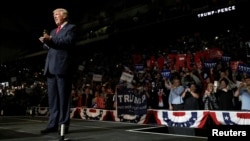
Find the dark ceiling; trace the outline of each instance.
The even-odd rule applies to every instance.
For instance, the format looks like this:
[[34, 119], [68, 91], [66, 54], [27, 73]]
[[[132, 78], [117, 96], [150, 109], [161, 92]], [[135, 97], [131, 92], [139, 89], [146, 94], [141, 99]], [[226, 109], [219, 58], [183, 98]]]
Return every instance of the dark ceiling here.
[[43, 29], [51, 29], [55, 27], [53, 19], [52, 11], [56, 8], [61, 7], [68, 9], [70, 16], [71, 21], [77, 23], [83, 18], [81, 13], [88, 11], [91, 8], [98, 8], [98, 6], [103, 4], [103, 1], [94, 0], [88, 1], [71, 0], [71, 2], [64, 0], [58, 2], [49, 0], [37, 1], [27, 1], [29, 2], [21, 1], [16, 2], [11, 0], [3, 2], [0, 6], [0, 28], [1, 32], [0, 45], [0, 64], [5, 62], [14, 60], [28, 54], [42, 50], [40, 46], [40, 42], [37, 40], [42, 33]]
[[[140, 3], [140, 0], [122, 0], [118, 2], [117, 0], [111, 0], [107, 1], [99, 0], [86, 0], [88, 1], [80, 0], [72, 0], [70, 1], [66, 0], [62, 0], [58, 2], [50, 0], [36, 1], [31, 1], [27, 2], [21, 1], [16, 2], [11, 0], [9, 1], [4, 1], [0, 6], [0, 28], [1, 32], [0, 45], [0, 64], [10, 61], [16, 60], [17, 58], [21, 58], [26, 55], [34, 53], [42, 50], [40, 43], [38, 40], [39, 37], [42, 33], [43, 29], [47, 29], [49, 30], [55, 27], [53, 19], [52, 11], [56, 8], [61, 7], [68, 9], [71, 21], [75, 23], [80, 23], [84, 18], [85, 20], [84, 14], [94, 10], [98, 11], [98, 9], [109, 10], [111, 4], [114, 7], [120, 3], [124, 4], [125, 6], [131, 3]], [[174, 3], [182, 0], [170, 0]], [[147, 0], [147, 2], [156, 2], [154, 1]], [[210, 0], [213, 1], [221, 1], [219, 0]], [[229, 1], [227, 0], [220, 0], [223, 1]], [[230, 22], [235, 22], [234, 20]], [[163, 1], [159, 0], [157, 1]]]

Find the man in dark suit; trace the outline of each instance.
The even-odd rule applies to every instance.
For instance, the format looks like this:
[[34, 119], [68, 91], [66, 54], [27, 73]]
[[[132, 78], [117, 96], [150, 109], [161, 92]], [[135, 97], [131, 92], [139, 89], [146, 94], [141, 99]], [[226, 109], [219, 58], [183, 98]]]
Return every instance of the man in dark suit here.
[[76, 25], [69, 23], [68, 18], [68, 11], [62, 8], [58, 8], [53, 11], [54, 20], [58, 28], [54, 29], [50, 33], [44, 33], [44, 35], [38, 39], [43, 43], [43, 48], [48, 50], [45, 66], [44, 74], [47, 78], [48, 88], [49, 115], [49, 117], [47, 128], [41, 131], [42, 134], [57, 132], [61, 125], [64, 125], [65, 129], [65, 133], [67, 133], [69, 128], [70, 120], [70, 96], [72, 84], [72, 71], [74, 67], [72, 60], [74, 56], [73, 54], [75, 46], [75, 31]]

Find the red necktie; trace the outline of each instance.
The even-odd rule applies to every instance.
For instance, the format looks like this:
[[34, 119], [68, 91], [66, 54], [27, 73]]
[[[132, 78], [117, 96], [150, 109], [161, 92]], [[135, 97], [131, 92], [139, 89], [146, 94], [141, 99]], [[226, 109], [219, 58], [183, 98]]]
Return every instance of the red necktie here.
[[61, 27], [62, 26], [58, 26], [56, 30], [56, 34], [60, 31]]

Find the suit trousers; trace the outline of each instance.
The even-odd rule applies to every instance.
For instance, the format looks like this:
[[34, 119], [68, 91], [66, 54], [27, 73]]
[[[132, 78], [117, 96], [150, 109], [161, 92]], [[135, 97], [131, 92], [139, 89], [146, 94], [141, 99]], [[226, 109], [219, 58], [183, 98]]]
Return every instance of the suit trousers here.
[[70, 120], [70, 96], [72, 84], [71, 86], [71, 80], [69, 76], [67, 75], [59, 75], [47, 74], [48, 95], [49, 109], [49, 116], [48, 127], [46, 128], [56, 128], [60, 127], [61, 124], [63, 124], [67, 127], [69, 126]]

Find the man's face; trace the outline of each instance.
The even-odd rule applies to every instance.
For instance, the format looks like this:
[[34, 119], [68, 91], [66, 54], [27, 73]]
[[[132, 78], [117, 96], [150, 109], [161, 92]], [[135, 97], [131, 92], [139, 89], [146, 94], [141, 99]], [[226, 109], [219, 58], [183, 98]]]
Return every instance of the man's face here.
[[249, 86], [250, 86], [250, 78], [246, 78], [245, 81], [246, 85]]
[[192, 91], [196, 91], [196, 87], [193, 83], [190, 87], [191, 92]]
[[65, 16], [61, 13], [63, 12], [57, 11], [56, 11], [53, 16], [54, 16], [54, 20], [56, 24], [57, 25], [61, 25], [65, 20]]
[[176, 79], [173, 80], [173, 85], [176, 87], [180, 85], [180, 80]]

